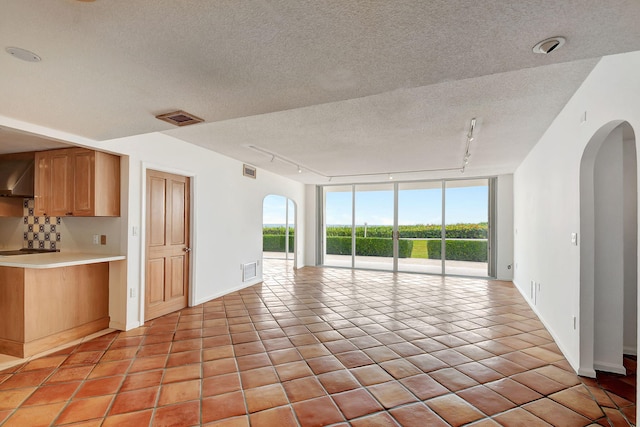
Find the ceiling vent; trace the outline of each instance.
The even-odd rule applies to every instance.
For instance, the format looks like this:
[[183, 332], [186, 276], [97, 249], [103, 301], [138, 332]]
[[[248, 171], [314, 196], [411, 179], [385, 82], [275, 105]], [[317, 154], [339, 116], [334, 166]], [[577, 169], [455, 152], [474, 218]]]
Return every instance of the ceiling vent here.
[[196, 116], [181, 110], [172, 112], [156, 116], [157, 119], [170, 123], [177, 126], [185, 126], [200, 123], [204, 121], [204, 120]]
[[534, 53], [544, 54], [548, 54], [559, 48], [565, 44], [566, 39], [562, 37], [552, 37], [539, 42], [533, 48]]

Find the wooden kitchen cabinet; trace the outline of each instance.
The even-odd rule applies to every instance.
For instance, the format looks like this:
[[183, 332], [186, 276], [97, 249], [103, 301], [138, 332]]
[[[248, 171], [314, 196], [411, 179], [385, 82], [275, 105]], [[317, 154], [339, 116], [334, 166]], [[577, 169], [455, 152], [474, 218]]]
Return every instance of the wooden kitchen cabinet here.
[[35, 215], [64, 216], [120, 216], [120, 157], [111, 154], [80, 148], [72, 148], [40, 152], [36, 154], [35, 199]]
[[0, 353], [21, 357], [27, 357], [108, 328], [109, 322], [109, 263], [99, 263], [44, 269], [8, 267], [0, 266]]

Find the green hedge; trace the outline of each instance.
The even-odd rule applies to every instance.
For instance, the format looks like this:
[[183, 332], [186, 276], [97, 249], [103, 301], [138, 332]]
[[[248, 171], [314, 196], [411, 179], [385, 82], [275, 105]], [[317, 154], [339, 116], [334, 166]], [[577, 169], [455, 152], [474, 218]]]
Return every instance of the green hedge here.
[[[270, 252], [285, 252], [285, 245], [286, 235], [263, 235], [263, 251]], [[289, 237], [289, 252], [294, 252], [294, 236], [290, 234]]]
[[[263, 235], [285, 235], [286, 231], [284, 226], [279, 226], [281, 227], [263, 227]], [[296, 228], [291, 227], [290, 226], [289, 231], [290, 236], [294, 235], [295, 229]]]
[[[446, 225], [445, 229], [447, 238], [456, 239], [486, 239], [488, 228], [487, 223], [479, 223], [477, 224], [452, 224]], [[400, 225], [399, 230], [400, 238], [441, 238], [441, 225]], [[382, 238], [391, 238], [393, 226], [367, 226], [367, 238], [379, 237]], [[327, 237], [336, 237], [340, 236], [351, 237], [351, 226], [330, 226], [326, 228]], [[356, 226], [356, 237], [364, 237], [364, 226]]]
[[[356, 255], [365, 256], [393, 257], [393, 239], [369, 237], [366, 238], [356, 237]], [[352, 237], [327, 237], [326, 242], [326, 253], [338, 255], [351, 255], [352, 249]], [[413, 241], [404, 240], [399, 242], [399, 258], [410, 258], [413, 247]]]
[[[488, 258], [487, 253], [488, 249], [486, 240], [446, 240], [445, 244], [446, 248], [446, 260], [474, 261], [475, 262], [487, 262]], [[427, 251], [429, 259], [441, 259], [441, 239], [427, 240]]]

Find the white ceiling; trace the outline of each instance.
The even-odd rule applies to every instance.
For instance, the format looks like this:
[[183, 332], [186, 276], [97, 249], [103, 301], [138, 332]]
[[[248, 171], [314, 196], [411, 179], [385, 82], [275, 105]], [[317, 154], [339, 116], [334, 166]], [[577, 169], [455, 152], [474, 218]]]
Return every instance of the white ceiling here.
[[[603, 55], [640, 50], [640, 2], [636, 0], [538, 0], [534, 1], [462, 0], [351, 0], [100, 0], [90, 3], [71, 0], [5, 0], [0, 20], [2, 47], [15, 46], [34, 51], [43, 58], [41, 63], [24, 63], [3, 52], [0, 56], [0, 115], [99, 140], [159, 131], [303, 182], [322, 183], [332, 176], [410, 171], [460, 167], [470, 118], [477, 117], [478, 126], [466, 175], [483, 175], [513, 171]], [[155, 115], [181, 108], [206, 120], [203, 124], [178, 129], [155, 119]], [[558, 34], [568, 38], [563, 48], [546, 56], [531, 53], [536, 42]], [[251, 144], [301, 165], [304, 173], [298, 174], [295, 166], [248, 148]], [[460, 175], [458, 171], [398, 175], [405, 179], [429, 176]], [[345, 181], [381, 180], [381, 175], [341, 178]]]

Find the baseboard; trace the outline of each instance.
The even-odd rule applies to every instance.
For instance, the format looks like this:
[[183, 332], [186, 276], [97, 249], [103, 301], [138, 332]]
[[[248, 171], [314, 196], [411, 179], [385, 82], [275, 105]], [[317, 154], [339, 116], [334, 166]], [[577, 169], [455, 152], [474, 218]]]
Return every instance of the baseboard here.
[[593, 369], [587, 369], [580, 368], [577, 372], [579, 376], [581, 376], [591, 378], [596, 378], [596, 371]]
[[637, 348], [636, 346], [630, 347], [632, 346], [624, 346], [623, 349], [623, 353], [626, 355], [637, 356]]
[[114, 329], [121, 331], [127, 331], [126, 326], [124, 323], [115, 321], [111, 321], [109, 324], [109, 328]]
[[600, 362], [594, 361], [594, 368], [596, 371], [600, 371], [618, 374], [626, 375], [626, 369], [623, 365], [619, 364], [615, 364], [606, 362]]
[[262, 283], [264, 281], [260, 280], [255, 282], [244, 283], [236, 287], [230, 289], [226, 289], [225, 291], [202, 298], [198, 299], [194, 302], [194, 306], [205, 303], [212, 300], [243, 289]]

